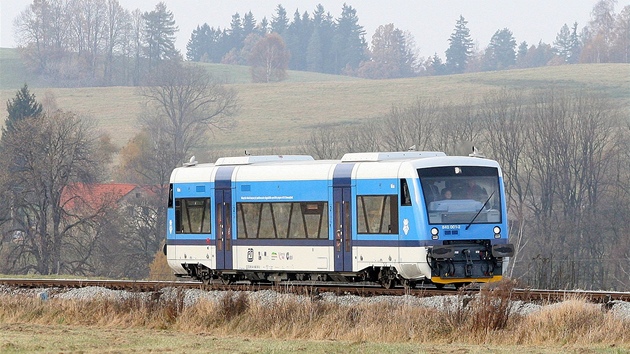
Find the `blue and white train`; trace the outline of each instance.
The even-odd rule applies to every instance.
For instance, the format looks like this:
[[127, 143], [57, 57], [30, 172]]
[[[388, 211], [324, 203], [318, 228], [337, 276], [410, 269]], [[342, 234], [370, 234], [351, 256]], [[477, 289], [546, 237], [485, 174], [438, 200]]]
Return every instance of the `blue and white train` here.
[[177, 276], [189, 277], [205, 282], [219, 279], [225, 282], [245, 281], [258, 282], [304, 281], [373, 282], [388, 288], [400, 284], [413, 287], [418, 282], [435, 283], [438, 287], [501, 280], [514, 248], [509, 242], [502, 172], [497, 162], [485, 158], [447, 156], [442, 152], [401, 152], [348, 153], [340, 160], [315, 160], [310, 156], [245, 156], [220, 158], [213, 164], [189, 163], [171, 172], [165, 253], [169, 264]]

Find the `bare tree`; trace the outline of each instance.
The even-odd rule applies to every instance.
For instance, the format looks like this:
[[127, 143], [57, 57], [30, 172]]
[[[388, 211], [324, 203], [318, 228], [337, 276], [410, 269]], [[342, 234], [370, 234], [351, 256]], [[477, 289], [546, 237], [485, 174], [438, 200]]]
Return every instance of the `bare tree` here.
[[485, 153], [499, 162], [503, 170], [509, 216], [511, 220], [510, 225], [510, 238], [517, 249], [516, 258], [511, 260], [509, 273], [510, 277], [517, 262], [522, 260], [525, 255], [522, 251], [527, 244], [526, 231], [532, 221], [527, 208], [527, 196], [531, 193], [532, 175], [532, 165], [528, 164], [526, 139], [531, 130], [527, 114], [526, 97], [523, 93], [516, 91], [502, 90], [485, 95], [483, 106], [481, 106], [479, 123], [485, 129], [486, 137], [484, 145], [487, 149]]
[[320, 126], [312, 131], [308, 139], [299, 148], [302, 153], [311, 155], [316, 159], [333, 159], [340, 158], [343, 153], [340, 149], [339, 133], [338, 135], [332, 127], [326, 127]]
[[104, 68], [104, 77], [106, 84], [110, 84], [112, 80], [112, 72], [114, 64], [114, 54], [123, 54], [123, 48], [129, 39], [127, 36], [131, 30], [132, 22], [131, 14], [121, 6], [117, 0], [107, 0], [106, 29], [107, 29], [105, 50], [106, 54], [106, 58]]
[[[186, 66], [176, 62], [164, 62], [148, 80], [148, 86], [141, 88], [141, 95], [147, 100], [148, 110], [140, 119], [140, 124], [149, 137], [152, 145], [152, 154], [160, 155], [161, 163], [171, 169], [182, 163], [185, 157], [210, 131], [226, 129], [235, 123], [229, 118], [238, 111], [237, 94], [235, 90], [227, 88], [211, 76], [202, 68], [194, 66]], [[152, 183], [165, 183], [165, 180], [156, 180]]]
[[68, 213], [64, 206], [63, 192], [78, 182], [91, 183], [101, 175], [104, 164], [95, 159], [98, 144], [93, 128], [88, 122], [71, 113], [58, 111], [53, 115], [46, 115], [41, 118], [24, 120], [17, 125], [14, 133], [6, 137], [1, 147], [3, 153], [0, 159], [6, 190], [13, 191], [14, 221], [19, 227], [20, 233], [19, 241], [10, 254], [13, 270], [20, 272], [34, 271], [40, 274], [48, 274], [66, 269], [66, 264], [72, 260], [66, 258], [65, 243], [74, 229], [91, 221], [93, 216], [79, 218]]
[[340, 137], [344, 152], [369, 152], [382, 150], [382, 138], [381, 134], [383, 125], [376, 121], [369, 121], [364, 123], [347, 127], [341, 131], [341, 137]]

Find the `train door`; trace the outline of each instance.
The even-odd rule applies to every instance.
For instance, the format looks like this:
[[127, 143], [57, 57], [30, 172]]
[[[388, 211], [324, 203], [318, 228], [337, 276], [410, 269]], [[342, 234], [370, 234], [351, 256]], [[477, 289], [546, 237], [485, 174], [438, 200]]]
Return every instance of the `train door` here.
[[334, 213], [333, 217], [335, 237], [334, 244], [334, 271], [352, 271], [352, 241], [351, 218], [351, 187], [333, 187], [333, 193]]
[[215, 228], [217, 255], [217, 269], [232, 269], [233, 264], [232, 249], [231, 201], [231, 189], [215, 189]]

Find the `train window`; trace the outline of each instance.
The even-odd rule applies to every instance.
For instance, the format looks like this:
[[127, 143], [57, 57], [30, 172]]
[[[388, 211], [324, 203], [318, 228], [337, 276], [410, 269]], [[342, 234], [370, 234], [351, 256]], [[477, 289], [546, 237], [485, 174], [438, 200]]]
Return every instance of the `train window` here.
[[211, 228], [210, 215], [210, 198], [180, 198], [175, 199], [176, 233], [210, 233]]
[[457, 224], [480, 223], [497, 223], [502, 221], [501, 194], [497, 168], [481, 166], [463, 166], [459, 167], [441, 167], [422, 169], [418, 170], [430, 224]]
[[400, 200], [401, 202], [401, 206], [410, 206], [412, 205], [411, 198], [407, 181], [406, 179], [401, 179], [400, 182], [400, 190], [401, 196]]
[[244, 239], [260, 238], [264, 239], [279, 238], [299, 239], [310, 238], [317, 238], [324, 239], [328, 238], [328, 219], [326, 202], [298, 202], [294, 203], [237, 203], [237, 223], [238, 229], [237, 238]]
[[363, 234], [398, 234], [398, 214], [397, 195], [361, 195], [357, 197], [357, 213], [358, 233]]
[[172, 182], [169, 186], [169, 195], [168, 204], [168, 208], [173, 208], [173, 185]]

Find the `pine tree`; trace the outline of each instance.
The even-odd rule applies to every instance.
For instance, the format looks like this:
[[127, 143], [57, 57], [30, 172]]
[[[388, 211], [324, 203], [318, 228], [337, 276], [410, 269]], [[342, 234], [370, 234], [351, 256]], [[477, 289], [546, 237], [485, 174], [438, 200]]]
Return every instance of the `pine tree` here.
[[569, 42], [569, 46], [570, 50], [569, 51], [568, 63], [574, 64], [579, 62], [579, 58], [581, 54], [582, 49], [582, 45], [581, 41], [577, 32], [578, 28], [578, 23], [574, 22], [571, 33]]
[[286, 9], [282, 5], [278, 5], [276, 9], [276, 15], [272, 16], [271, 27], [271, 31], [276, 33], [280, 35], [284, 34], [288, 27], [289, 21], [287, 15]]
[[516, 46], [516, 42], [510, 30], [506, 28], [495, 32], [486, 51], [485, 58], [483, 66], [485, 70], [502, 70], [507, 69], [515, 64], [516, 60], [516, 54], [515, 50]]
[[253, 13], [250, 11], [244, 15], [242, 22], [243, 34], [243, 38], [245, 38], [250, 34], [255, 32], [256, 28], [256, 22]]
[[2, 128], [2, 138], [14, 132], [16, 124], [26, 118], [37, 118], [41, 116], [42, 112], [42, 105], [35, 100], [35, 95], [31, 94], [26, 83], [16, 94], [16, 97], [8, 101], [7, 102], [7, 108], [8, 116], [5, 123], [5, 127]]
[[235, 13], [232, 17], [232, 20], [230, 25], [229, 36], [228, 40], [230, 44], [231, 49], [236, 49], [236, 51], [240, 51], [242, 47], [244, 38], [244, 32], [242, 22], [239, 13]]
[[[313, 14], [313, 26], [314, 28], [312, 37], [317, 31], [318, 40], [320, 43], [319, 47], [321, 52], [322, 63], [322, 67], [320, 71], [326, 73], [334, 73], [335, 71], [334, 60], [333, 55], [331, 55], [335, 30], [335, 26], [333, 17], [329, 12], [325, 12], [324, 8], [320, 3], [316, 8]], [[312, 57], [317, 54], [311, 53], [308, 57]], [[311, 41], [318, 41], [315, 40], [311, 38]]]
[[336, 59], [336, 73], [352, 74], [352, 71], [356, 70], [361, 62], [365, 59], [365, 54], [367, 47], [367, 43], [365, 39], [365, 32], [362, 26], [358, 25], [358, 18], [355, 9], [348, 5], [344, 4], [342, 10], [341, 17], [337, 19], [337, 24], [333, 44], [333, 54]]
[[186, 56], [187, 60], [194, 61], [200, 61], [203, 54], [201, 51], [202, 43], [202, 28], [198, 25], [196, 29], [193, 31], [189, 40], [187, 43], [186, 48], [187, 49]]
[[517, 59], [517, 65], [522, 68], [527, 66], [526, 65], [526, 59], [528, 52], [528, 45], [526, 41], [524, 41], [518, 46]]
[[450, 46], [446, 51], [446, 66], [448, 73], [462, 73], [466, 69], [469, 59], [472, 54], [473, 42], [470, 36], [470, 31], [467, 27], [467, 22], [461, 14], [456, 23], [455, 29], [449, 39]]
[[322, 44], [320, 36], [320, 30], [316, 27], [313, 32], [309, 41], [307, 49], [306, 61], [307, 67], [307, 71], [318, 72], [323, 72], [323, 63]]
[[553, 44], [554, 53], [560, 57], [565, 61], [563, 62], [568, 62], [569, 58], [571, 55], [571, 32], [566, 22], [561, 28], [559, 33], [556, 36], [556, 38]]
[[154, 11], [143, 13], [144, 25], [144, 33], [146, 44], [146, 54], [152, 66], [163, 60], [169, 60], [178, 58], [179, 54], [175, 47], [175, 33], [179, 30], [175, 23], [173, 13], [167, 10], [165, 3], [161, 2], [156, 5]]

